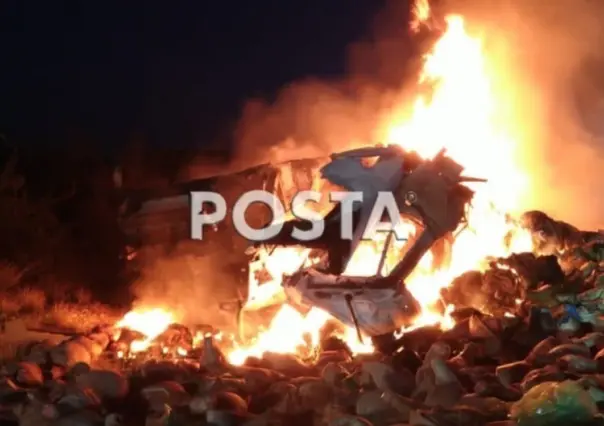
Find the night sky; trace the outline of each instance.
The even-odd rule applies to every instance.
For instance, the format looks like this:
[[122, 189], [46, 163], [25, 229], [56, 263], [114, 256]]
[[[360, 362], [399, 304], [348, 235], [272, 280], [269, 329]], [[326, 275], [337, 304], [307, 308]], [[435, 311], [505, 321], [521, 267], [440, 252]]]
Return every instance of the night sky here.
[[108, 149], [119, 147], [136, 135], [155, 145], [181, 147], [207, 147], [227, 140], [245, 100], [253, 96], [272, 98], [284, 84], [309, 76], [328, 77], [346, 74], [346, 45], [369, 33], [372, 19], [384, 4], [382, 0], [361, 0], [249, 1], [213, 2], [201, 0], [173, 1], [48, 1], [6, 0], [0, 3], [0, 16], [2, 65], [0, 83], [0, 131], [16, 144], [50, 144], [59, 146], [75, 134], [82, 135], [83, 143], [96, 143]]

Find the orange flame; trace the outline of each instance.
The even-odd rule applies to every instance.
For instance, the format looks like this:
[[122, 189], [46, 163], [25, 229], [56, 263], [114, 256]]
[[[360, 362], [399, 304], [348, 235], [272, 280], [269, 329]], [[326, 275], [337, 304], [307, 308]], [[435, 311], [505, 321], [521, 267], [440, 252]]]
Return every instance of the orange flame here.
[[414, 31], [418, 31], [421, 25], [429, 20], [431, 13], [430, 5], [428, 0], [417, 0], [413, 6], [413, 18], [411, 22], [411, 29]]
[[[465, 167], [465, 174], [488, 179], [488, 183], [474, 186], [476, 193], [472, 207], [468, 214], [468, 227], [456, 234], [450, 264], [440, 269], [434, 269], [431, 252], [426, 254], [405, 284], [424, 309], [412, 328], [439, 323], [444, 328], [452, 327], [453, 322], [449, 315], [453, 307], [448, 307], [443, 314], [433, 308], [440, 298], [440, 291], [461, 273], [474, 269], [484, 269], [486, 257], [507, 255], [532, 250], [531, 236], [512, 222], [506, 213], [516, 211], [527, 179], [516, 161], [515, 142], [505, 134], [496, 121], [497, 99], [492, 89], [486, 66], [488, 58], [479, 39], [467, 34], [462, 16], [449, 16], [445, 33], [426, 57], [420, 84], [428, 84], [431, 89], [431, 96], [419, 95], [410, 109], [405, 103], [383, 120], [382, 132], [384, 141], [416, 152], [425, 158], [431, 158], [444, 147], [448, 155]], [[243, 362], [244, 354], [257, 356], [266, 351], [297, 351], [296, 346], [288, 342], [299, 342], [303, 334], [320, 327], [330, 316], [314, 308], [304, 317], [285, 305], [274, 318], [268, 329], [246, 348], [236, 350], [230, 360], [235, 363]], [[379, 262], [380, 241], [362, 243], [353, 256], [346, 272], [350, 275], [376, 275]], [[415, 30], [431, 17], [428, 1], [422, 0], [415, 4], [415, 19], [412, 24]], [[274, 257], [284, 259], [289, 256], [299, 266], [302, 254], [296, 248], [276, 248]], [[280, 283], [272, 282], [271, 288], [260, 285], [252, 278], [249, 289], [252, 300], [260, 290], [267, 294], [278, 289]], [[361, 352], [370, 350], [370, 344], [359, 348], [355, 333], [351, 329], [345, 337], [346, 342]], [[273, 263], [272, 276], [281, 276], [292, 265], [282, 261]], [[407, 232], [411, 237], [416, 229], [408, 224]], [[281, 271], [274, 269], [277, 264]]]
[[153, 340], [166, 330], [174, 321], [174, 315], [168, 311], [160, 308], [154, 309], [128, 312], [116, 325], [117, 328], [127, 328], [139, 332], [146, 337], [140, 340], [136, 340], [131, 343], [130, 351], [135, 353], [143, 351], [147, 349]]

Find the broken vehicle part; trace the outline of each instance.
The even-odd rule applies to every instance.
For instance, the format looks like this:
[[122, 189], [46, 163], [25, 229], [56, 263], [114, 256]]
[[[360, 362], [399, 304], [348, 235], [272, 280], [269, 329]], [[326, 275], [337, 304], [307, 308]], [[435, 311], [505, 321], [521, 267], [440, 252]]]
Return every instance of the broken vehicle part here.
[[407, 325], [420, 313], [420, 308], [417, 302], [409, 292], [402, 286], [396, 287], [389, 284], [380, 288], [379, 278], [371, 277], [351, 277], [328, 275], [312, 269], [298, 272], [284, 282], [285, 292], [289, 300], [294, 306], [315, 307], [326, 311], [343, 323], [355, 328], [360, 332], [368, 336], [377, 336], [388, 333]]
[[[424, 254], [443, 236], [456, 230], [464, 220], [466, 208], [474, 193], [462, 183], [478, 180], [461, 176], [463, 168], [441, 152], [433, 159], [424, 161], [406, 176], [395, 171], [395, 164], [402, 170], [404, 163], [403, 158], [392, 159], [400, 149], [382, 148], [386, 160], [374, 164], [383, 166], [365, 174], [366, 182], [361, 182], [352, 170], [352, 159], [357, 158], [363, 153], [358, 150], [350, 152], [350, 157], [346, 157], [346, 153], [332, 156], [336, 159], [322, 176], [331, 177], [337, 183], [349, 189], [363, 189], [365, 197], [360, 209], [360, 219], [356, 227], [351, 248], [355, 247], [364, 232], [373, 204], [367, 204], [368, 199], [374, 203], [378, 192], [391, 189], [395, 195], [401, 215], [417, 224], [420, 233], [402, 259], [388, 276], [350, 277], [327, 274], [312, 268], [306, 268], [293, 275], [283, 283], [287, 297], [294, 305], [314, 306], [325, 310], [344, 323], [370, 336], [377, 336], [392, 332], [407, 324], [419, 314], [419, 306], [413, 297], [405, 288], [403, 282], [412, 272]], [[378, 148], [363, 151], [368, 155], [377, 155]], [[395, 185], [395, 178], [400, 178], [399, 182]], [[345, 163], [341, 158], [349, 158]]]

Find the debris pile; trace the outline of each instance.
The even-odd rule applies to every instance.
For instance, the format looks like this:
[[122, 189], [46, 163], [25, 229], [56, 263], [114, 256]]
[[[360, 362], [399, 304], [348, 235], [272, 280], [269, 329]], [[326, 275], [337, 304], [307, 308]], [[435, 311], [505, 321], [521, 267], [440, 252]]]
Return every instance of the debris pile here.
[[[228, 364], [225, 343], [219, 341], [220, 333], [207, 327], [195, 329], [173, 324], [137, 353], [128, 352], [146, 337], [131, 330], [100, 326], [85, 335], [73, 336], [54, 346], [46, 342], [29, 342], [18, 349], [15, 360], [2, 366], [0, 396], [3, 424], [33, 425], [221, 425], [366, 425], [467, 426], [603, 424], [600, 413], [604, 406], [604, 269], [604, 239], [600, 234], [573, 231], [542, 254], [526, 253], [492, 261], [489, 270], [469, 272], [456, 279], [442, 294], [447, 303], [453, 303], [455, 324], [449, 331], [434, 327], [416, 328], [395, 339], [387, 351], [355, 356], [342, 340], [326, 335], [312, 358], [304, 359], [292, 354], [265, 353], [261, 358], [248, 358], [243, 365]], [[544, 241], [552, 236], [532, 226], [533, 236]], [[525, 217], [540, 215], [543, 223], [557, 224], [544, 214], [532, 212]]]

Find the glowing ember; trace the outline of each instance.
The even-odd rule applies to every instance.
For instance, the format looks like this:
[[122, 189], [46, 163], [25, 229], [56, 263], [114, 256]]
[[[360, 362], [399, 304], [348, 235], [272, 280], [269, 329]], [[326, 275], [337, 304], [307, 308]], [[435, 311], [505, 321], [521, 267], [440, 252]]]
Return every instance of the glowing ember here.
[[116, 328], [125, 328], [142, 333], [146, 338], [142, 340], [136, 340], [131, 343], [130, 352], [140, 352], [146, 350], [154, 339], [166, 330], [174, 321], [174, 315], [164, 309], [156, 308], [156, 309], [137, 311], [132, 311], [126, 314], [123, 319], [116, 324]]
[[[304, 353], [304, 351], [317, 346], [319, 342], [319, 329], [332, 317], [320, 309], [313, 309], [304, 317], [288, 305], [284, 305], [272, 320], [268, 330], [259, 333], [251, 345], [236, 349], [227, 355], [228, 361], [235, 365], [241, 365], [249, 356], [260, 357], [266, 352], [279, 353]], [[351, 343], [351, 350], [356, 353], [368, 353], [373, 352], [373, 347], [369, 344], [364, 345], [358, 341], [355, 330], [348, 329], [342, 338]]]

